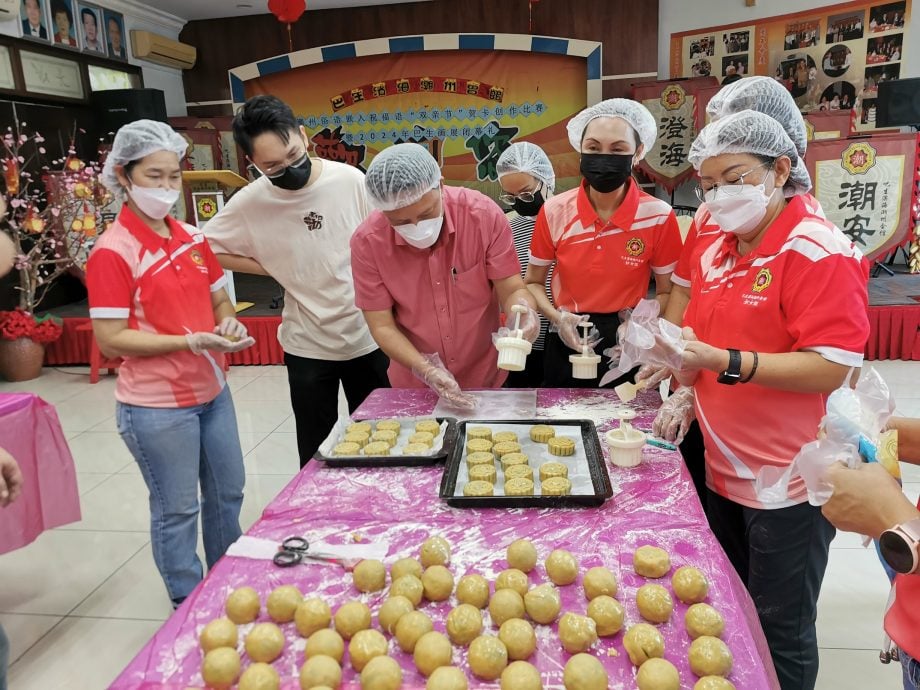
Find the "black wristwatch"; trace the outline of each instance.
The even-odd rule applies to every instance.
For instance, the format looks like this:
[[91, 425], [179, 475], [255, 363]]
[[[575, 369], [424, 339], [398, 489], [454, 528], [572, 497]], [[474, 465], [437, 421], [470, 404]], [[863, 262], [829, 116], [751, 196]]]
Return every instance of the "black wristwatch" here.
[[734, 349], [728, 349], [729, 355], [729, 361], [728, 368], [718, 376], [717, 381], [722, 384], [733, 385], [739, 383], [741, 378], [741, 368], [742, 364], [741, 351]]

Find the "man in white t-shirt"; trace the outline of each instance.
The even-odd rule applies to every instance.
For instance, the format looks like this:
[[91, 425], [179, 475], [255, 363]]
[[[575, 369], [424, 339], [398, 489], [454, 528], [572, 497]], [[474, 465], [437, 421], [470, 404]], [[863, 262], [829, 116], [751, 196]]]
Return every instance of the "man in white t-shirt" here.
[[261, 177], [235, 194], [221, 212], [208, 222], [204, 232], [223, 267], [234, 271], [272, 276], [285, 289], [285, 302], [278, 337], [285, 354], [301, 467], [310, 460], [336, 422], [340, 381], [352, 412], [374, 388], [388, 387], [387, 369], [390, 363], [371, 336], [361, 311], [355, 305], [349, 242], [354, 231], [368, 215], [363, 173], [350, 165], [309, 157], [306, 135], [289, 106], [274, 96], [257, 96], [248, 100], [233, 119], [234, 138]]

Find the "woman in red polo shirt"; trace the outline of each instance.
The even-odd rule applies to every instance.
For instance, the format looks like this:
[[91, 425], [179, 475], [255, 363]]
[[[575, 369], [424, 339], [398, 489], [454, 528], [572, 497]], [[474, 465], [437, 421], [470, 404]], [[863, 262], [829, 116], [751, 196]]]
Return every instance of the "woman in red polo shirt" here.
[[178, 606], [204, 576], [196, 550], [200, 484], [203, 541], [209, 569], [241, 534], [239, 519], [245, 476], [233, 403], [224, 376], [224, 353], [241, 350], [255, 343], [239, 320], [224, 288], [225, 275], [201, 232], [168, 216], [181, 191], [181, 161], [188, 144], [166, 124], [142, 119], [121, 128], [117, 133], [101, 177], [111, 192], [126, 199], [118, 218], [97, 241], [87, 264], [87, 285], [95, 338], [106, 357], [123, 357], [116, 388], [118, 430], [138, 464], [150, 492], [151, 540], [154, 558], [174, 606]]
[[[790, 483], [788, 500], [770, 504], [760, 501], [753, 486], [762, 467], [787, 467], [803, 445], [813, 440], [824, 411], [827, 395], [841, 385], [850, 368], [861, 366], [868, 333], [867, 262], [841, 230], [810, 209], [802, 197], [812, 183], [792, 141], [779, 123], [764, 113], [745, 110], [708, 125], [698, 136], [688, 157], [698, 172], [708, 209], [724, 232], [697, 255], [691, 277], [691, 296], [684, 319], [686, 344], [678, 380], [694, 387], [696, 412], [705, 440], [708, 516], [711, 527], [754, 600], [783, 690], [813, 688], [817, 677], [816, 605], [834, 528], [809, 501], [801, 477]], [[797, 193], [786, 199], [782, 189], [789, 182]]]
[[[641, 191], [631, 176], [632, 169], [655, 144], [658, 123], [643, 105], [629, 99], [610, 99], [585, 110], [567, 123], [570, 144], [581, 154], [580, 170], [585, 179], [581, 186], [546, 200], [536, 219], [525, 280], [543, 314], [553, 326], [545, 341], [545, 387], [596, 387], [610, 364], [605, 356], [594, 380], [573, 379], [569, 355], [582, 350], [578, 324], [589, 320], [597, 328], [591, 344], [598, 353], [615, 345], [620, 310], [633, 307], [648, 294], [650, 278], [654, 273], [656, 295], [663, 309], [671, 287], [670, 276], [680, 256], [681, 240], [676, 219], [670, 205]], [[546, 296], [544, 286], [550, 267], [554, 267], [551, 302]], [[627, 378], [629, 374], [607, 384], [613, 387]]]

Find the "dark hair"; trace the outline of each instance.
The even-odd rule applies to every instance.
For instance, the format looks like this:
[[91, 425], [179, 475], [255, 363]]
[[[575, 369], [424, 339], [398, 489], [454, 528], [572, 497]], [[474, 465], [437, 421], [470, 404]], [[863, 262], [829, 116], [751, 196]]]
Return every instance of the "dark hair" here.
[[237, 112], [233, 121], [233, 132], [234, 140], [248, 156], [252, 155], [252, 140], [264, 133], [270, 132], [275, 134], [287, 145], [293, 132], [298, 130], [299, 125], [291, 108], [279, 98], [269, 95], [260, 95], [250, 98]]
[[95, 13], [92, 9], [86, 8], [81, 9], [81, 23], [84, 17], [88, 15], [92, 17], [94, 25], [98, 26], [98, 19]]
[[51, 5], [51, 14], [53, 18], [60, 13], [66, 13], [68, 21], [72, 26], [73, 22], [73, 17], [70, 9], [63, 0], [52, 0]]

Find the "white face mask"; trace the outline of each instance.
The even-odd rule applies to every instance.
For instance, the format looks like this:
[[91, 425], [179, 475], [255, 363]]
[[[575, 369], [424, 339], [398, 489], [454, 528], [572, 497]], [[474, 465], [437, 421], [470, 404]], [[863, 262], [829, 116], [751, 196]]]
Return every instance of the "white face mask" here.
[[180, 191], [171, 189], [141, 187], [134, 184], [128, 193], [141, 212], [150, 218], [160, 220], [166, 216], [178, 200]]
[[443, 196], [442, 203], [441, 214], [435, 218], [421, 220], [416, 224], [405, 224], [397, 226], [393, 226], [395, 231], [410, 245], [419, 249], [425, 249], [430, 247], [438, 240], [443, 223]]
[[740, 235], [746, 235], [759, 225], [766, 215], [769, 204], [773, 196], [773, 192], [767, 194], [765, 183], [757, 185], [744, 184], [737, 188], [733, 187], [729, 196], [714, 189], [705, 193], [705, 199], [707, 207], [716, 223], [725, 231]]

